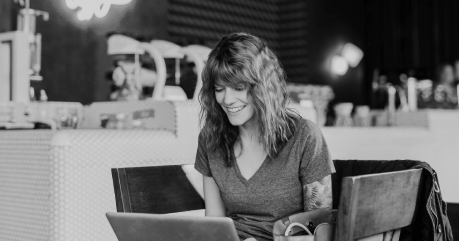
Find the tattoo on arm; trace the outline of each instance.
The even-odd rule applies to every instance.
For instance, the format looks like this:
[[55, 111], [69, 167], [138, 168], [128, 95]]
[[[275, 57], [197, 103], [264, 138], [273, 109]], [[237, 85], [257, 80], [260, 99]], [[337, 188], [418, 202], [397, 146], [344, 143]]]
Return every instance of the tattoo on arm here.
[[305, 211], [311, 211], [316, 209], [328, 207], [332, 208], [332, 190], [331, 175], [327, 175], [322, 179], [309, 184], [305, 184], [303, 187], [304, 197], [304, 207]]

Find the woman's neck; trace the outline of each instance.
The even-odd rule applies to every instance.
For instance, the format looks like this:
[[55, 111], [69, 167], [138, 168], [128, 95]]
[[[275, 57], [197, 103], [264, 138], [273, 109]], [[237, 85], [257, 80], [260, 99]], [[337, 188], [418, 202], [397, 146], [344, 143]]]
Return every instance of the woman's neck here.
[[258, 140], [259, 132], [258, 127], [257, 129], [256, 123], [252, 120], [250, 120], [243, 125], [239, 126], [239, 135], [241, 139], [246, 140], [252, 141], [253, 140]]

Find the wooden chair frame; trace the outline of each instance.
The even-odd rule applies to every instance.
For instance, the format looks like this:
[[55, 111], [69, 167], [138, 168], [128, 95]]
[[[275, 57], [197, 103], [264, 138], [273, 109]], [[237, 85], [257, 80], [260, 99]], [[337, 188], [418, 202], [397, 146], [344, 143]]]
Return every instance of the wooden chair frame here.
[[161, 214], [203, 209], [205, 208], [204, 201], [189, 181], [180, 165], [172, 165], [168, 166], [139, 167], [127, 168], [112, 168], [112, 175], [114, 186], [115, 195], [118, 212], [127, 212], [150, 213]]
[[[368, 240], [377, 241], [398, 241], [400, 234], [400, 229], [411, 224], [415, 213], [422, 170], [417, 169], [392, 172], [348, 177], [342, 179], [342, 185], [335, 236], [335, 241]], [[204, 201], [189, 182], [181, 166], [172, 166], [139, 167], [131, 168], [112, 168], [112, 174], [118, 212], [132, 212], [155, 213], [160, 214], [201, 209], [205, 208]]]
[[343, 178], [342, 185], [342, 189], [338, 211], [338, 223], [335, 237], [335, 241], [366, 240], [399, 240], [400, 229], [411, 224], [415, 213], [422, 170], [420, 169], [409, 170], [377, 174], [348, 177]]

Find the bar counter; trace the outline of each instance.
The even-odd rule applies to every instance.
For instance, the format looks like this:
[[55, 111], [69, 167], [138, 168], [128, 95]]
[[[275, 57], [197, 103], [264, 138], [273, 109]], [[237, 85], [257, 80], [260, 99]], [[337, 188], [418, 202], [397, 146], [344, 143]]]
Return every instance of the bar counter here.
[[[86, 116], [81, 126], [88, 129], [42, 130], [10, 130], [0, 131], [0, 194], [0, 240], [75, 241], [85, 240], [116, 241], [116, 237], [105, 216], [105, 212], [116, 212], [116, 204], [112, 179], [111, 168], [120, 167], [175, 165], [192, 163], [196, 152], [199, 127], [198, 120], [198, 105], [193, 102], [178, 101], [174, 102], [146, 102], [100, 103], [91, 105], [84, 111]], [[127, 130], [105, 129], [89, 129], [99, 126], [99, 118], [100, 114], [134, 111], [137, 110], [154, 110], [154, 118], [148, 118], [145, 124], [151, 129], [131, 129]]]
[[338, 159], [386, 160], [408, 159], [424, 161], [430, 164], [437, 172], [444, 201], [459, 203], [459, 110], [423, 110], [415, 113], [397, 114], [398, 118], [394, 127], [370, 127], [366, 128], [356, 127], [343, 128], [339, 127], [326, 127], [322, 128], [323, 132], [328, 144], [333, 158]]

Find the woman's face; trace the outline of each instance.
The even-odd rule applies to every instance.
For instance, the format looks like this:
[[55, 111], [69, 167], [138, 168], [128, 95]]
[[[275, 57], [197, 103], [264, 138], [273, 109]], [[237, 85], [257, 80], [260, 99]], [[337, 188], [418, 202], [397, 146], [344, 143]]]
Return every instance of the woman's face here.
[[233, 126], [242, 126], [249, 127], [253, 122], [254, 112], [254, 108], [249, 99], [247, 87], [242, 86], [235, 88], [223, 85], [215, 84], [215, 96], [217, 101], [221, 106], [227, 115], [230, 122]]

